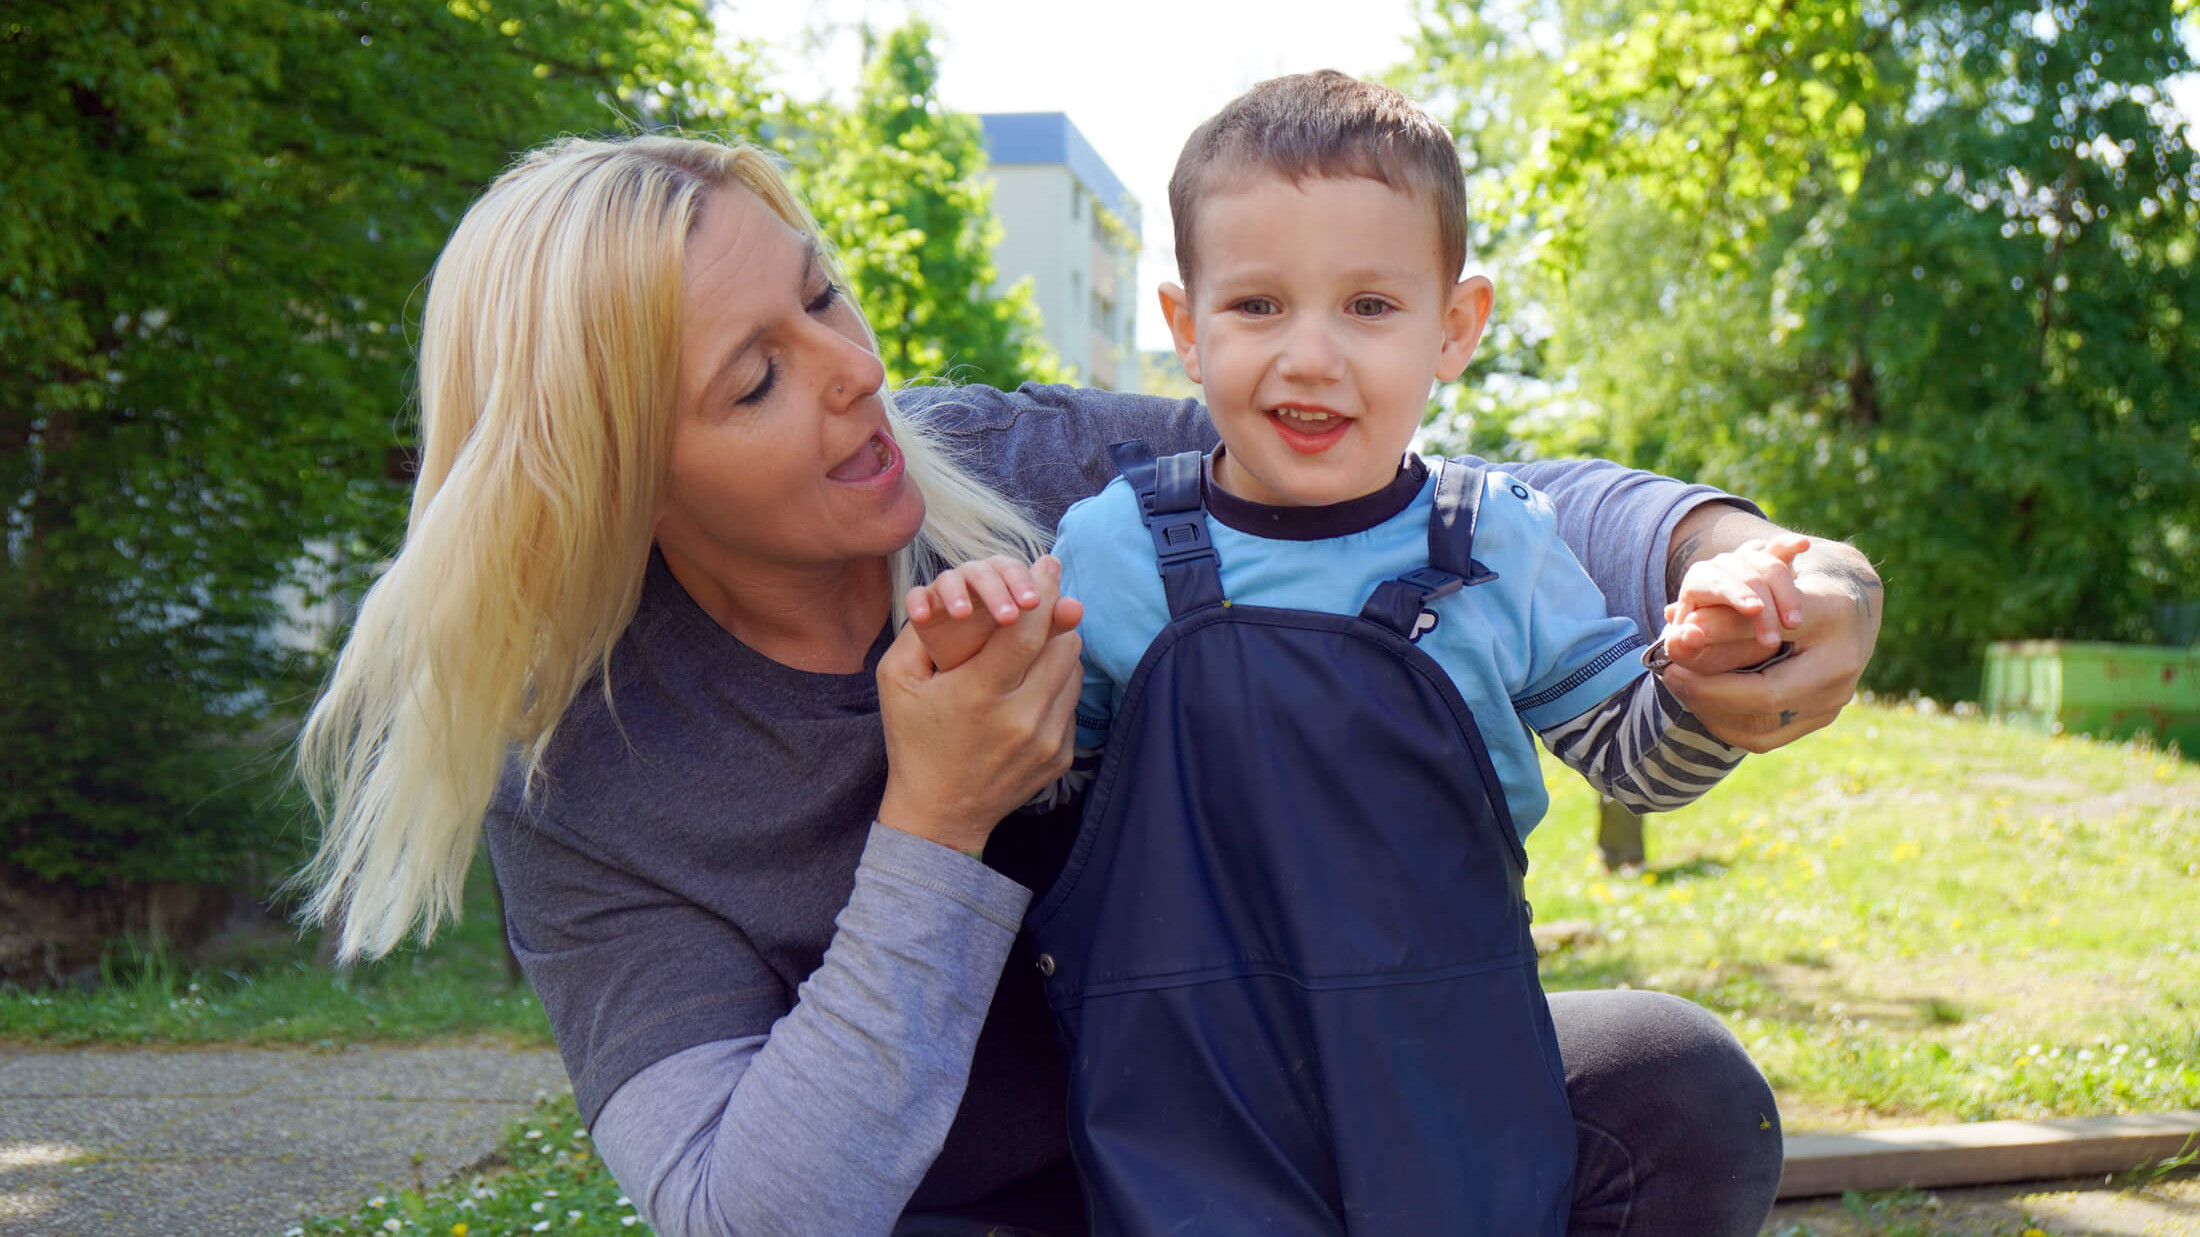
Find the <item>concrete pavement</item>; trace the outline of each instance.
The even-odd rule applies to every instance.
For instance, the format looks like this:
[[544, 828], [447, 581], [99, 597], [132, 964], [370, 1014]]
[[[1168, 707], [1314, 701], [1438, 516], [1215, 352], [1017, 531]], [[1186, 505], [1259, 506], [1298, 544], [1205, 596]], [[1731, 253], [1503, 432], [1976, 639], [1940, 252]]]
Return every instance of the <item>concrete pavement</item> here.
[[0, 1046], [0, 1231], [12, 1237], [271, 1237], [309, 1213], [349, 1212], [372, 1193], [436, 1184], [484, 1158], [498, 1145], [508, 1124], [567, 1083], [555, 1052], [482, 1048], [351, 1047], [337, 1050], [225, 1048], [48, 1049]]
[[[438, 1184], [481, 1160], [497, 1147], [508, 1124], [567, 1083], [555, 1052], [490, 1048], [351, 1047], [337, 1050], [226, 1048], [53, 1049], [0, 1045], [0, 1232], [10, 1237], [273, 1237], [308, 1214], [350, 1212], [373, 1193]], [[2054, 1237], [2200, 1237], [2200, 1176], [2188, 1170], [2136, 1189], [2129, 1180], [2066, 1182], [1948, 1190], [1883, 1199], [1863, 1218], [1830, 1199], [1786, 1203], [1777, 1208], [1764, 1233], [1851, 1237], [1920, 1232], [1955, 1237], [2014, 1237], [2033, 1224]]]

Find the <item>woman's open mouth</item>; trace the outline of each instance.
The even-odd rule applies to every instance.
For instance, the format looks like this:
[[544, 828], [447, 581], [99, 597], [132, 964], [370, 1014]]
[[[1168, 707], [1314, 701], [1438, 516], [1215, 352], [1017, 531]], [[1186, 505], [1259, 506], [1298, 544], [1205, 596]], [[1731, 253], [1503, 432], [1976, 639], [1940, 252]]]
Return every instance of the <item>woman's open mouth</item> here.
[[845, 483], [861, 483], [873, 481], [899, 471], [902, 464], [902, 457], [896, 445], [883, 428], [876, 432], [858, 449], [827, 472], [828, 479]]

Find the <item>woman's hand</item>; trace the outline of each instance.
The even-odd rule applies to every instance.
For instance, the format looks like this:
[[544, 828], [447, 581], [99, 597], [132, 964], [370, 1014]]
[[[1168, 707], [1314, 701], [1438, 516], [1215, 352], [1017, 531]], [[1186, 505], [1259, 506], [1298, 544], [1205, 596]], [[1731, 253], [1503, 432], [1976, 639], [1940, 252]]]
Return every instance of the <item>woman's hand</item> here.
[[969, 853], [979, 853], [999, 820], [1068, 769], [1073, 752], [1074, 709], [1081, 687], [1079, 607], [1060, 598], [1060, 564], [1046, 557], [1031, 569], [1037, 601], [995, 632], [972, 658], [951, 670], [936, 669], [914, 625], [906, 626], [880, 661], [877, 674], [888, 761], [888, 778], [878, 817], [881, 824]]
[[1874, 648], [1880, 625], [1882, 589], [1878, 576], [1861, 553], [1841, 543], [1814, 539], [1810, 549], [1794, 560], [1793, 607], [1801, 613], [1800, 624], [1785, 624], [1790, 603], [1782, 600], [1772, 612], [1781, 614], [1779, 635], [1794, 643], [1793, 655], [1757, 674], [1730, 673], [1764, 658], [1763, 612], [1747, 615], [1727, 606], [1696, 610], [1692, 617], [1706, 641], [1686, 666], [1677, 662], [1663, 670], [1664, 684], [1720, 739], [1754, 753], [1769, 752], [1831, 723], [1851, 699]]

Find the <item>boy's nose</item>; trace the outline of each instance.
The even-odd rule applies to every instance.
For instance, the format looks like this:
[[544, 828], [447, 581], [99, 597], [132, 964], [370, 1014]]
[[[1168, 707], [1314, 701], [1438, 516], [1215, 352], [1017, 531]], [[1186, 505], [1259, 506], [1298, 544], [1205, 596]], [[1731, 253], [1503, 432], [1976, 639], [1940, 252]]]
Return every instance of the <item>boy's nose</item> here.
[[1284, 378], [1295, 381], [1323, 381], [1337, 377], [1341, 355], [1326, 324], [1311, 319], [1302, 322], [1288, 334], [1278, 360], [1278, 372]]

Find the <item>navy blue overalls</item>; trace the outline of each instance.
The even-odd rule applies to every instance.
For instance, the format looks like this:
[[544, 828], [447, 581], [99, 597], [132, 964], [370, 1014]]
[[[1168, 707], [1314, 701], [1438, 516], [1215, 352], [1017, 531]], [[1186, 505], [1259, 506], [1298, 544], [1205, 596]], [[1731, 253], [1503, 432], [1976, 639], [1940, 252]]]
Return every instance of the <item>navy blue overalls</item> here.
[[1224, 599], [1202, 502], [1197, 452], [1157, 460], [1135, 442], [1117, 448], [1117, 463], [1143, 502], [1172, 616], [1129, 680], [1080, 832], [1061, 875], [1026, 920], [1069, 1058], [1072, 1140], [1097, 1237], [1230, 1234], [1558, 1237], [1566, 1230], [1576, 1143], [1555, 1036], [1537, 974], [1523, 885], [1526, 861], [1475, 720], [1445, 670], [1410, 642], [1429, 600], [1496, 578], [1471, 559], [1482, 472], [1440, 461], [1428, 566], [1379, 585], [1358, 616], [1236, 605]]

